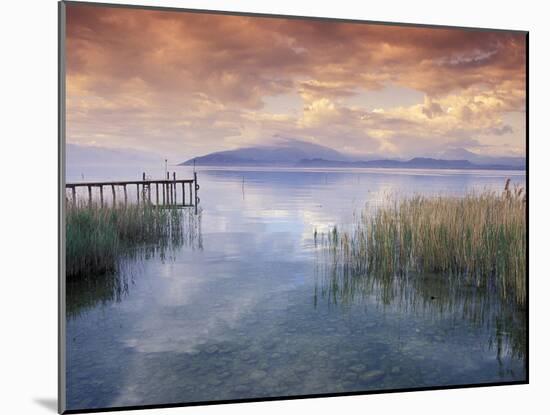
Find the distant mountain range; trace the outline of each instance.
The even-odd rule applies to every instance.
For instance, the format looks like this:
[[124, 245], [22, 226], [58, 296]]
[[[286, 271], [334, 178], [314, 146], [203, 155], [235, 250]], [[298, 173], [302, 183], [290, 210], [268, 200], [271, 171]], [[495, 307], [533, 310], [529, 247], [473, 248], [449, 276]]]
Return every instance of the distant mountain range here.
[[468, 169], [473, 170], [477, 169], [492, 170], [520, 170], [524, 168], [517, 166], [494, 164], [474, 164], [467, 160], [449, 160], [421, 157], [416, 157], [406, 161], [388, 159], [365, 161], [346, 162], [344, 161], [335, 161], [320, 159], [304, 159], [295, 164], [296, 167], [333, 167], [344, 168], [348, 167], [353, 168], [402, 168], [433, 169]]
[[481, 164], [515, 166], [524, 169], [526, 166], [526, 161], [525, 157], [499, 157], [485, 156], [474, 153], [462, 148], [454, 148], [435, 155], [436, 158], [446, 160], [467, 160], [476, 164]]
[[525, 169], [525, 157], [498, 157], [482, 156], [463, 149], [452, 149], [432, 157], [417, 157], [409, 160], [387, 159], [380, 156], [353, 157], [324, 146], [297, 140], [286, 140], [278, 145], [249, 147], [226, 151], [216, 152], [187, 160], [179, 165], [216, 166], [275, 166], [298, 167], [328, 167], [347, 168], [362, 167], [385, 168], [420, 168], [443, 169], [480, 169], [503, 170], [520, 170]]

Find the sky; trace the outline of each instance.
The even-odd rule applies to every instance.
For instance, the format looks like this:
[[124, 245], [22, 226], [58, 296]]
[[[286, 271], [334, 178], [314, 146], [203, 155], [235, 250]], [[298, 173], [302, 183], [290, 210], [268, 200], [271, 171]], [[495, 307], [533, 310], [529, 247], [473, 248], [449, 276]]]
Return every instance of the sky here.
[[525, 34], [514, 32], [465, 30], [206, 14], [68, 4], [66, 21], [67, 143], [89, 146], [138, 150], [183, 160], [216, 151], [283, 142], [294, 139], [327, 146], [352, 155], [380, 155], [386, 157], [434, 156], [460, 147], [482, 155], [524, 156], [526, 148], [526, 66]]

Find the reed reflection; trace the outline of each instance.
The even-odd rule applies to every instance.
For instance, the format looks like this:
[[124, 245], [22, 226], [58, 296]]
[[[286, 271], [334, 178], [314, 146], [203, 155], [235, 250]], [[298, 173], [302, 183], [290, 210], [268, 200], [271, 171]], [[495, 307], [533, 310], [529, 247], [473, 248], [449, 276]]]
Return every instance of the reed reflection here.
[[[80, 243], [84, 247], [80, 256], [78, 250], [68, 253], [66, 306], [68, 319], [73, 318], [98, 305], [121, 301], [129, 292], [130, 288], [148, 260], [157, 258], [164, 262], [173, 260], [177, 252], [184, 248], [195, 250], [203, 250], [202, 225], [202, 216], [200, 212], [196, 215], [190, 210], [177, 209], [155, 210], [151, 208], [141, 208], [141, 222], [149, 222], [147, 228], [156, 228], [155, 232], [146, 233], [144, 238], [133, 228], [143, 229], [142, 225], [136, 227], [139, 207], [123, 208], [74, 207], [69, 209], [67, 237], [71, 240], [71, 230], [75, 227], [84, 225], [96, 228], [96, 232], [84, 233], [79, 228], [78, 237], [88, 239]], [[106, 238], [101, 233], [102, 226], [98, 226], [99, 222], [111, 222], [117, 221], [117, 226], [112, 226], [118, 232], [107, 245]], [[73, 242], [72, 247], [77, 249], [79, 244]]]
[[380, 306], [405, 314], [418, 314], [446, 320], [451, 324], [466, 320], [474, 327], [487, 329], [490, 333], [488, 347], [495, 350], [499, 361], [504, 355], [523, 359], [526, 352], [526, 275], [525, 262], [526, 254], [525, 200], [521, 187], [511, 190], [509, 180], [502, 195], [491, 192], [467, 195], [459, 198], [441, 197], [428, 198], [422, 197], [401, 200], [372, 212], [363, 212], [351, 232], [341, 231], [335, 227], [327, 234], [313, 234], [317, 248], [316, 267], [317, 276], [314, 291], [315, 306], [322, 299], [335, 307], [375, 301]]

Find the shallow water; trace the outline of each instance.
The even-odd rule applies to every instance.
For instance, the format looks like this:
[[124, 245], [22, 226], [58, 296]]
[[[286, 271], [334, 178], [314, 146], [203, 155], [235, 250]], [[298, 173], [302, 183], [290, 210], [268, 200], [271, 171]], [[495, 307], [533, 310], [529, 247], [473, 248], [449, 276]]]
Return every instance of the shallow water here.
[[[399, 287], [399, 296], [379, 295], [384, 287], [374, 285], [358, 294], [339, 299], [328, 295], [327, 280], [316, 265], [320, 256], [313, 240], [313, 230], [323, 231], [334, 225], [349, 225], [365, 204], [374, 208], [389, 198], [417, 193], [460, 195], [470, 191], [493, 190], [501, 192], [506, 177], [522, 186], [526, 177], [520, 172], [385, 170], [336, 170], [328, 171], [199, 169], [201, 208], [201, 244], [178, 247], [164, 258], [156, 256], [128, 261], [123, 276], [103, 279], [92, 285], [69, 286], [67, 329], [67, 396], [69, 409], [202, 401], [511, 381], [524, 380], [524, 314], [494, 297], [476, 291], [475, 287], [448, 285], [442, 276], [418, 275]], [[85, 173], [88, 179], [139, 177], [140, 173], [91, 171]], [[191, 175], [188, 168], [179, 168], [178, 178]]]

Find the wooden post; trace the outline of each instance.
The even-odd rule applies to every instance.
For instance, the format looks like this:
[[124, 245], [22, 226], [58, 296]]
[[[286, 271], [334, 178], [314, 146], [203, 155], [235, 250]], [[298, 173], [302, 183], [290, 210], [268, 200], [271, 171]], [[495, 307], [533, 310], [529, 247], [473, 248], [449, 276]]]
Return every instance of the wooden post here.
[[197, 180], [197, 174], [198, 173], [194, 172], [194, 178], [195, 194], [194, 199], [195, 197], [195, 214], [199, 213], [198, 212], [198, 194], [199, 186]]
[[156, 205], [160, 204], [159, 203], [159, 191], [158, 182], [155, 183], [156, 187]]
[[73, 203], [76, 207], [76, 189], [73, 185], [72, 190], [72, 197]]
[[[142, 187], [142, 198], [144, 205], [146, 202], [146, 196], [147, 188], [146, 184], [143, 184]], [[145, 183], [146, 179], [146, 173], [144, 172], [142, 172], [142, 179]]]
[[123, 187], [124, 191], [124, 203], [126, 207], [127, 204], [127, 190], [126, 183]]
[[166, 184], [162, 183], [162, 202], [164, 206], [166, 203], [165, 185]]
[[151, 187], [150, 182], [147, 186], [148, 190], [148, 203], [151, 204]]
[[116, 194], [114, 185], [111, 185], [113, 201], [113, 207], [116, 207]]
[[89, 204], [91, 208], [92, 206], [92, 186], [88, 186], [88, 206]]
[[173, 182], [174, 196], [174, 204], [177, 205], [177, 187], [176, 178], [176, 174], [177, 173], [173, 172], [173, 176], [174, 184]]
[[183, 182], [181, 183], [182, 187], [182, 205], [185, 206], [185, 183]]
[[140, 200], [139, 191], [140, 193], [139, 187], [139, 183], [137, 183], [137, 204], [139, 205]]
[[[166, 189], [166, 193], [167, 205], [170, 205], [171, 201], [170, 200], [170, 189], [169, 184], [167, 181], [165, 184]], [[170, 178], [170, 174], [168, 171], [166, 174], [166, 180], [169, 180]]]
[[169, 183], [170, 195], [170, 204], [172, 205], [174, 204], [174, 200], [173, 183], [171, 182]]
[[103, 186], [101, 185], [99, 186], [100, 190], [100, 204], [102, 208], [104, 204], [103, 197]]

